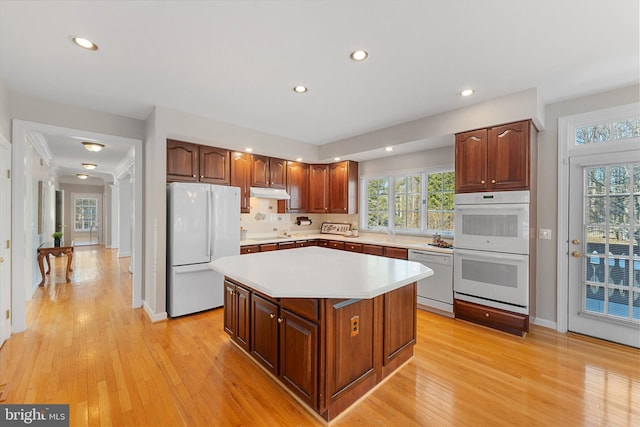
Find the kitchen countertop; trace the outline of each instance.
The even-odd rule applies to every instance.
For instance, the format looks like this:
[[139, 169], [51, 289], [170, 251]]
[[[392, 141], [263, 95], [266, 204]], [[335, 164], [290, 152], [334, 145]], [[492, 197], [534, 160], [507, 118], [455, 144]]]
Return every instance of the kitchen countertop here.
[[303, 247], [284, 251], [259, 252], [254, 254], [230, 256], [217, 259], [209, 264], [210, 268], [273, 298], [372, 298], [402, 287], [413, 282], [433, 275], [433, 270], [419, 263], [415, 262], [318, 247]]
[[431, 239], [422, 237], [400, 236], [396, 236], [396, 241], [389, 240], [386, 235], [365, 233], [360, 235], [359, 237], [345, 236], [337, 234], [314, 233], [302, 234], [292, 235], [285, 237], [255, 237], [240, 241], [240, 246], [258, 245], [263, 244], [284, 242], [306, 240], [319, 239], [341, 241], [352, 243], [370, 244], [411, 249], [424, 250], [449, 254], [453, 254], [453, 248], [443, 248], [430, 245]]

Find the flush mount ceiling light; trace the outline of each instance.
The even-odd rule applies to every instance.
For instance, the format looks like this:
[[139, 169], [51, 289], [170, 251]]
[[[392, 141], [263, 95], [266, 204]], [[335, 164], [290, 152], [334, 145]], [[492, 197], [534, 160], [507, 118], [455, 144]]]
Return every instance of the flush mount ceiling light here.
[[293, 90], [295, 93], [300, 93], [298, 94], [306, 93], [308, 90], [308, 88], [304, 86], [300, 85], [298, 85], [294, 87]]
[[336, 157], [335, 156], [334, 161], [339, 161], [342, 159], [340, 157]]
[[300, 157], [296, 158], [297, 163], [298, 162], [300, 162], [304, 159]]
[[73, 37], [72, 40], [76, 45], [82, 48], [89, 50], [94, 50], [92, 51], [98, 50], [98, 46], [91, 41], [85, 38], [81, 37]]
[[252, 148], [248, 147], [244, 149], [246, 150], [244, 151], [248, 152], [252, 152], [253, 150]]
[[104, 144], [102, 144], [94, 142], [82, 142], [83, 146], [88, 150], [94, 152], [98, 152], [102, 150], [103, 147], [104, 149]]
[[93, 170], [97, 168], [97, 164], [87, 163], [82, 163], [82, 165], [85, 169], [89, 170]]
[[357, 50], [350, 53], [350, 59], [357, 62], [363, 61], [367, 59], [368, 57], [368, 52], [364, 50]]
[[82, 180], [86, 180], [89, 176], [90, 175], [86, 174], [78, 173], [80, 174], [76, 174], [77, 178]]
[[459, 92], [460, 97], [461, 96], [466, 97], [471, 95], [474, 94], [475, 91], [472, 89], [466, 89]]
[[387, 146], [386, 148], [385, 146], [385, 151], [389, 152], [392, 151], [393, 151], [393, 147], [391, 146]]

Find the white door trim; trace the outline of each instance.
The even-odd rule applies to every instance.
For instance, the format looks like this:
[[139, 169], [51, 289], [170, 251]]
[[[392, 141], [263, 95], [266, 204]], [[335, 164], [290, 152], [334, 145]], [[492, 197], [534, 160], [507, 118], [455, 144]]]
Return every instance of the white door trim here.
[[571, 116], [558, 118], [558, 187], [557, 260], [557, 332], [567, 333], [568, 329], [568, 293], [569, 289], [568, 282], [569, 271], [568, 267], [569, 253], [569, 158], [577, 153], [584, 154], [593, 154], [628, 150], [632, 148], [628, 142], [613, 142], [601, 144], [593, 144], [577, 147], [574, 144], [575, 129], [579, 127], [600, 122], [605, 122], [626, 117], [637, 117], [640, 110], [640, 104], [635, 103]]

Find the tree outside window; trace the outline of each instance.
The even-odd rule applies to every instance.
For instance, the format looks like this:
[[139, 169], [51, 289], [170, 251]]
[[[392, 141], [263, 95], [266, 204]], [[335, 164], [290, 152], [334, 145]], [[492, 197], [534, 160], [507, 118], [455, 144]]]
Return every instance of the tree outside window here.
[[98, 202], [96, 198], [88, 198], [78, 197], [75, 199], [74, 210], [74, 230], [78, 232], [90, 231], [94, 227], [97, 225], [97, 210]]

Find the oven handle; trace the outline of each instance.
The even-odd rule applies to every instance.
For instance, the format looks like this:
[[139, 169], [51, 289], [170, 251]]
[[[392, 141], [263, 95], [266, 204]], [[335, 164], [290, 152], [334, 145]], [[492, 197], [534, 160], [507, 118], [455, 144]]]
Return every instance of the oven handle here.
[[526, 212], [529, 208], [529, 204], [466, 204], [462, 205], [458, 204], [459, 205], [455, 205], [455, 209], [461, 211], [467, 211], [480, 212], [484, 211], [507, 210], [513, 210]]
[[500, 253], [474, 250], [454, 249], [454, 255], [467, 256], [478, 258], [489, 259], [497, 259], [511, 261], [522, 261], [526, 259], [529, 255], [516, 254]]

